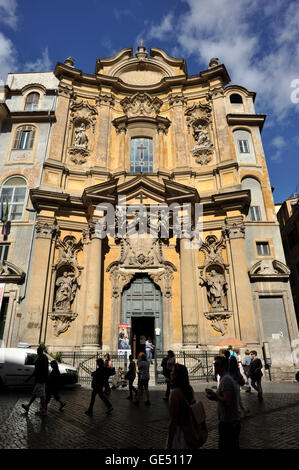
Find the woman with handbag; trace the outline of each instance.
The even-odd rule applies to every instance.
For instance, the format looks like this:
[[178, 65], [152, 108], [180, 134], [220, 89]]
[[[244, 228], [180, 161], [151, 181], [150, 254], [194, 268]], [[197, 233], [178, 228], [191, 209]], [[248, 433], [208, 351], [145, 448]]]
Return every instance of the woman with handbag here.
[[[201, 402], [196, 403], [193, 388], [190, 386], [187, 368], [183, 365], [177, 363], [174, 364], [170, 373], [170, 382], [172, 387], [172, 391], [170, 397], [170, 420], [167, 444], [167, 449], [187, 449], [198, 448], [203, 444], [207, 437], [207, 430], [205, 422], [205, 415]], [[198, 435], [194, 435], [199, 426], [194, 421], [192, 409], [194, 405], [199, 405], [200, 411], [202, 414], [202, 429], [204, 432], [205, 436], [202, 443], [198, 439]]]

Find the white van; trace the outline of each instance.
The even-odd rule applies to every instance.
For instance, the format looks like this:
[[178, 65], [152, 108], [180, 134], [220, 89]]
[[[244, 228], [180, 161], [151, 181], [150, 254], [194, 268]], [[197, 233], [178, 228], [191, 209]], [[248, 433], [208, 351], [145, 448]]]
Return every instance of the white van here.
[[[33, 373], [35, 361], [37, 357], [37, 350], [29, 348], [20, 347], [18, 348], [0, 348], [0, 386], [26, 386], [34, 384], [34, 376], [26, 383], [25, 382], [28, 378]], [[74, 384], [78, 382], [78, 374], [76, 368], [70, 365], [58, 362], [59, 370], [62, 376], [62, 384]], [[53, 358], [47, 354], [46, 355], [49, 360], [49, 372], [52, 370], [50, 364]]]

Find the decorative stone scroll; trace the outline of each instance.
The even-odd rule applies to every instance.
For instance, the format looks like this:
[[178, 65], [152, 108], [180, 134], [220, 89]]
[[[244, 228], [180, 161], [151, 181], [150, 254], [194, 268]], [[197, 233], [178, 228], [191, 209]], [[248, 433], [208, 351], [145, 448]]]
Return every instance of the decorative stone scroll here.
[[74, 300], [76, 296], [77, 289], [80, 287], [78, 281], [82, 269], [78, 264], [77, 256], [79, 251], [82, 250], [83, 246], [82, 241], [77, 242], [75, 237], [71, 236], [66, 236], [63, 240], [58, 239], [55, 247], [59, 249], [59, 255], [57, 263], [53, 267], [55, 277], [54, 296], [52, 313], [50, 311], [50, 317], [54, 324], [54, 331], [56, 336], [58, 336], [69, 329], [70, 324], [78, 315], [72, 308]]
[[204, 312], [205, 317], [211, 322], [212, 328], [223, 335], [227, 332], [227, 322], [233, 313], [228, 311], [227, 290], [228, 290], [227, 273], [226, 273], [228, 266], [224, 261], [222, 255], [222, 250], [224, 247], [224, 241], [222, 237], [219, 241], [215, 235], [208, 235], [204, 244], [202, 244], [201, 249], [204, 252], [205, 256], [204, 264], [199, 267], [200, 273], [200, 285], [205, 286], [207, 291], [207, 299], [210, 307], [208, 312]]
[[124, 113], [128, 118], [132, 117], [141, 116], [154, 117], [154, 118], [158, 115], [163, 102], [157, 97], [153, 98], [147, 93], [136, 93], [131, 97], [127, 97], [123, 99], [120, 103], [123, 109]]
[[208, 105], [204, 105], [200, 103], [187, 109], [185, 113], [189, 135], [192, 132], [194, 138], [195, 144], [192, 150], [192, 154], [195, 159], [195, 161], [201, 165], [206, 165], [212, 160], [212, 156], [214, 151], [214, 147], [210, 139], [209, 131], [209, 127], [211, 124], [211, 107]]

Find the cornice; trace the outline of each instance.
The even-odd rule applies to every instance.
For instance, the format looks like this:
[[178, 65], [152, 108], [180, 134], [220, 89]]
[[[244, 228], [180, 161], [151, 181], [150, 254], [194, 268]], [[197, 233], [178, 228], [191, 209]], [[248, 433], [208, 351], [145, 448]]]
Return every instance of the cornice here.
[[17, 111], [11, 112], [11, 110], [7, 116], [7, 119], [11, 122], [19, 122], [23, 123], [30, 122], [52, 122], [56, 121], [55, 111], [42, 111], [36, 110], [38, 111]]
[[227, 121], [229, 125], [242, 125], [257, 126], [262, 130], [264, 123], [266, 119], [266, 115], [262, 114], [227, 114]]

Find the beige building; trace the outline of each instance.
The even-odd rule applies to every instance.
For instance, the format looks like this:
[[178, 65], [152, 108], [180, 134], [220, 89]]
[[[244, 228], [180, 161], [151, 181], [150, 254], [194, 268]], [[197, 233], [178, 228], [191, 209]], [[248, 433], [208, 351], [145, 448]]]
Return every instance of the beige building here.
[[[255, 94], [240, 86], [232, 85], [226, 67], [213, 58], [208, 69], [189, 77], [185, 60], [169, 57], [163, 50], [140, 46], [134, 56], [132, 48], [123, 49], [112, 58], [97, 60], [94, 74], [90, 75], [76, 69], [72, 58], [57, 64], [54, 73], [59, 82], [55, 121], [52, 125], [48, 154], [44, 164], [42, 183], [30, 191], [31, 204], [37, 213], [27, 304], [21, 339], [32, 344], [44, 341], [53, 351], [64, 351], [100, 349], [118, 351], [121, 326], [130, 334], [129, 342], [137, 354], [146, 337], [151, 336], [160, 351], [198, 348], [218, 352], [217, 341], [226, 336], [242, 340], [249, 349], [256, 349], [261, 356], [263, 343], [268, 343], [271, 354], [273, 378], [294, 378], [298, 332], [285, 261], [260, 134], [266, 116], [256, 114], [254, 108]], [[165, 235], [162, 216], [155, 209], [165, 209], [174, 203], [180, 206], [177, 217], [169, 213], [169, 236]], [[190, 244], [190, 229], [194, 235], [201, 206], [203, 210], [202, 245]], [[189, 207], [191, 227], [178, 228], [181, 222], [187, 224]], [[132, 236], [141, 227], [147, 236]], [[149, 219], [150, 209], [156, 214]]]

